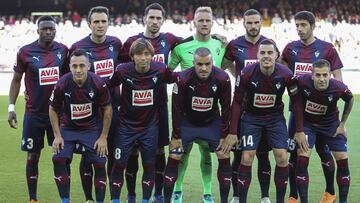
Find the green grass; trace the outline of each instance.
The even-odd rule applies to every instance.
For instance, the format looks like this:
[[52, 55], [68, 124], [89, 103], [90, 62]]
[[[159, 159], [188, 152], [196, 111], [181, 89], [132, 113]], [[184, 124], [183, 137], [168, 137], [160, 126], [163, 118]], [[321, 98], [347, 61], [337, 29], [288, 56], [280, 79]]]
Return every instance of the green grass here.
[[[7, 105], [8, 97], [2, 96], [0, 100], [0, 131], [0, 203], [6, 202], [17, 203], [27, 202], [28, 198], [25, 175], [25, 165], [26, 153], [20, 150], [23, 113], [23, 98], [20, 97], [16, 106], [16, 111], [18, 116], [19, 128], [16, 130], [10, 128], [7, 123]], [[355, 103], [347, 125], [351, 176], [351, 185], [348, 202], [353, 203], [360, 202], [360, 196], [358, 196], [356, 191], [360, 192], [360, 162], [357, 161], [360, 159], [360, 128], [355, 127], [360, 123], [360, 109], [357, 104], [360, 102], [360, 98], [357, 94]], [[46, 147], [42, 152], [39, 169], [38, 199], [43, 203], [48, 203], [59, 202], [59, 197], [53, 177], [53, 173], [50, 148]], [[202, 187], [200, 178], [199, 161], [199, 152], [196, 145], [191, 154], [189, 166], [184, 182], [184, 203], [199, 202], [202, 194]], [[318, 156], [313, 152], [309, 171], [310, 175], [309, 202], [319, 202], [324, 189], [324, 180]], [[71, 189], [71, 199], [73, 203], [85, 202], [80, 182], [78, 170], [79, 156], [75, 154], [72, 166]], [[260, 196], [259, 184], [258, 184], [255, 171], [256, 167], [256, 160], [253, 169], [253, 179], [249, 193], [249, 203], [259, 202]], [[217, 203], [219, 199], [218, 187], [216, 173], [217, 162], [215, 157], [213, 157], [213, 194]], [[271, 200], [275, 203], [275, 188], [273, 180], [270, 187], [270, 192]], [[126, 189], [123, 186], [122, 199], [125, 203]], [[139, 198], [141, 195], [141, 186], [137, 185], [137, 192]], [[141, 177], [141, 171], [138, 175], [138, 181]], [[106, 197], [106, 203], [109, 199], [108, 193]], [[233, 194], [231, 190], [230, 196]]]

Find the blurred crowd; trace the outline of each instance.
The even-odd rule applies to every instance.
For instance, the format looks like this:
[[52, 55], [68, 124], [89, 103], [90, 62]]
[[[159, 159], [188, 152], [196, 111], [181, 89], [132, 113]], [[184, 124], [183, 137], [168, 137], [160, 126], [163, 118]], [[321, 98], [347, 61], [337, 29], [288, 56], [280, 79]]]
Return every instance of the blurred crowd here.
[[[227, 36], [229, 41], [245, 32], [242, 26], [242, 16], [244, 11], [250, 8], [255, 8], [262, 13], [263, 23], [262, 34], [275, 40], [280, 48], [290, 41], [298, 39], [295, 27], [293, 16], [297, 11], [304, 10], [312, 11], [316, 16], [317, 20], [315, 34], [319, 38], [333, 43], [338, 50], [346, 68], [353, 69], [360, 69], [356, 64], [360, 64], [360, 35], [355, 33], [360, 33], [360, 0], [350, 0], [346, 1], [338, 0], [246, 0], [239, 1], [235, 0], [224, 0], [220, 1], [210, 0], [177, 0], [169, 1], [161, 0], [156, 2], [163, 4], [167, 12], [167, 20], [162, 28], [162, 32], [182, 30], [174, 35], [186, 37], [193, 33], [191, 23], [193, 19], [193, 11], [199, 6], [212, 6], [216, 21], [212, 32]], [[25, 1], [20, 6], [16, 15], [7, 13], [12, 10], [2, 6], [0, 10], [0, 53], [2, 60], [0, 60], [0, 71], [9, 70], [15, 60], [15, 56], [18, 49], [25, 44], [37, 39], [36, 26], [36, 20], [38, 16], [23, 12], [22, 7], [28, 6], [27, 11], [47, 11], [58, 12], [63, 15], [55, 15], [58, 21], [57, 40], [69, 46], [89, 33], [86, 17], [90, 7], [96, 5], [103, 5], [108, 7], [111, 12], [109, 34], [117, 36], [124, 41], [130, 36], [143, 31], [142, 19], [144, 7], [155, 1], [144, 0], [123, 0], [119, 1], [103, 0], [88, 0], [81, 7], [81, 0], [57, 0], [49, 1], [41, 6], [37, 5], [41, 0], [31, 0], [32, 4], [26, 5], [31, 1]], [[7, 9], [7, 12], [1, 11]], [[37, 10], [31, 6], [38, 8]]]

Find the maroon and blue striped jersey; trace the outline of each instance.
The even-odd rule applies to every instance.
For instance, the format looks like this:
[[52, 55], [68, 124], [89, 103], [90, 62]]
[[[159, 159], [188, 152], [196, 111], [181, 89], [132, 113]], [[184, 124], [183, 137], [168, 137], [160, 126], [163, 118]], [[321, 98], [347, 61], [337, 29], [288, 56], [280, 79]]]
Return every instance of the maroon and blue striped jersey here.
[[60, 127], [66, 129], [76, 130], [78, 131], [99, 128], [102, 124], [102, 108], [111, 104], [109, 90], [104, 80], [90, 71], [88, 73], [86, 81], [81, 88], [74, 82], [72, 73], [68, 73], [62, 77], [56, 85], [50, 98], [50, 104], [56, 112], [58, 112], [60, 116]]
[[26, 106], [25, 113], [35, 114], [48, 115], [48, 100], [54, 87], [54, 86], [62, 75], [70, 71], [66, 63], [68, 52], [68, 48], [63, 44], [54, 41], [52, 46], [48, 49], [41, 48], [38, 43], [38, 40], [22, 47], [19, 51], [17, 55], [16, 63], [14, 67], [14, 71], [21, 74], [25, 73], [25, 87], [28, 98], [26, 101]]

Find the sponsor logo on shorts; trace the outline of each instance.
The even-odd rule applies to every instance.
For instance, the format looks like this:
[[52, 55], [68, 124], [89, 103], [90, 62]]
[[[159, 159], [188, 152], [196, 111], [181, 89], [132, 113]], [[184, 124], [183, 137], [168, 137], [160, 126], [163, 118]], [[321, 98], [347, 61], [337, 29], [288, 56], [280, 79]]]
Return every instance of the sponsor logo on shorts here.
[[294, 75], [296, 76], [300, 76], [306, 74], [311, 74], [312, 70], [312, 64], [310, 63], [305, 63], [295, 62]]
[[261, 94], [255, 93], [254, 98], [253, 106], [255, 107], [262, 108], [268, 108], [273, 107], [275, 106], [276, 96], [277, 95], [271, 94]]
[[92, 103], [87, 103], [83, 104], [70, 104], [71, 112], [71, 119], [73, 120], [77, 120], [82, 119], [88, 117], [92, 115]]
[[252, 60], [248, 59], [244, 61], [244, 67], [245, 67], [258, 62], [258, 60], [256, 59], [250, 59]]
[[94, 62], [94, 66], [95, 74], [101, 77], [111, 77], [113, 75], [114, 71], [114, 64], [113, 59], [104, 59], [106, 60], [96, 61]]
[[164, 54], [155, 54], [152, 58], [153, 61], [158, 62], [165, 63], [165, 58]]
[[322, 105], [308, 100], [306, 101], [305, 110], [306, 112], [314, 115], [325, 115], [328, 107], [326, 105]]
[[53, 67], [51, 67], [41, 68], [39, 70], [39, 82], [41, 86], [44, 85], [51, 85], [56, 84], [59, 79], [59, 67], [57, 66]]
[[151, 90], [133, 90], [132, 93], [132, 105], [135, 106], [148, 106], [153, 105], [153, 89], [149, 89]]
[[213, 98], [194, 97], [192, 97], [192, 110], [203, 112], [211, 110], [213, 105]]

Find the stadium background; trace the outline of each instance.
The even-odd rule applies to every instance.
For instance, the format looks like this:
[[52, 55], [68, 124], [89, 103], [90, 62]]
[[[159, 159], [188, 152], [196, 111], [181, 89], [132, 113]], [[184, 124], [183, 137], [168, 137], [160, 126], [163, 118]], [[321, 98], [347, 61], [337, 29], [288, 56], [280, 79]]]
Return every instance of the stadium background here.
[[[150, 3], [159, 2], [164, 6], [167, 12], [167, 18], [161, 30], [163, 32], [171, 32], [178, 36], [187, 37], [195, 33], [192, 25], [193, 11], [199, 6], [212, 6], [216, 18], [212, 32], [227, 36], [229, 41], [245, 33], [242, 23], [242, 13], [249, 8], [256, 8], [262, 13], [263, 23], [261, 34], [275, 40], [281, 50], [290, 41], [298, 39], [295, 28], [293, 16], [297, 11], [305, 9], [314, 12], [317, 18], [315, 33], [316, 37], [333, 43], [337, 49], [344, 64], [343, 73], [344, 81], [354, 93], [360, 94], [360, 87], [357, 83], [360, 73], [360, 0], [237, 0], [226, 0], [222, 1], [208, 0], [176, 0], [170, 1], [124, 0], [26, 0], [8, 1], [0, 0], [0, 96], [0, 127], [3, 131], [0, 136], [0, 202], [25, 202], [27, 196], [24, 172], [25, 160], [25, 153], [21, 153], [19, 149], [23, 108], [23, 97], [19, 98], [16, 107], [20, 130], [11, 130], [7, 124], [7, 114], [6, 110], [10, 83], [12, 78], [12, 67], [15, 61], [16, 53], [20, 47], [37, 39], [36, 26], [36, 20], [38, 16], [48, 12], [57, 18], [58, 23], [56, 40], [69, 46], [90, 33], [86, 20], [87, 12], [92, 6], [101, 5], [107, 6], [111, 10], [110, 26], [107, 34], [117, 36], [123, 42], [130, 36], [143, 31], [142, 17], [144, 8]], [[360, 109], [358, 108], [359, 96], [357, 95], [352, 114], [348, 125], [350, 154], [350, 162], [352, 178], [349, 202], [360, 202], [360, 198], [356, 194], [360, 189], [360, 163], [356, 163], [360, 153], [360, 140], [357, 136], [360, 132], [355, 126], [360, 120]], [[55, 185], [52, 179], [52, 164], [50, 160], [51, 152], [47, 148], [43, 153], [40, 168], [39, 196], [44, 198], [43, 202], [54, 202], [58, 197]], [[192, 202], [193, 198], [200, 199], [201, 191], [198, 168], [198, 154], [194, 153], [192, 160], [189, 174], [185, 179], [185, 202]], [[324, 186], [318, 158], [314, 153], [311, 165], [310, 203], [319, 199]], [[82, 195], [77, 168], [79, 158], [75, 157], [73, 169], [72, 199], [76, 202], [80, 202]], [[258, 192], [256, 179], [254, 176], [251, 192], [250, 203], [258, 199]], [[217, 182], [214, 174], [214, 194], [217, 194]], [[274, 197], [274, 189], [272, 185], [272, 192], [270, 196]], [[142, 193], [138, 189], [138, 194]]]

